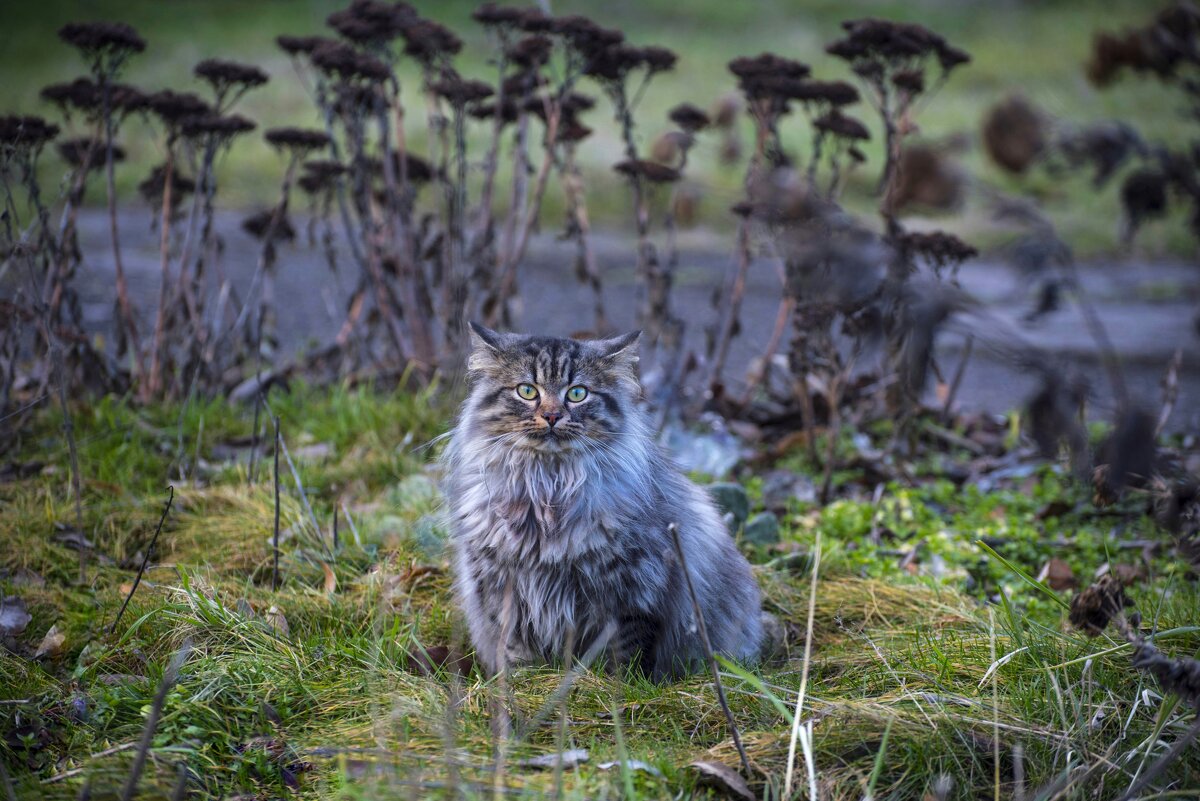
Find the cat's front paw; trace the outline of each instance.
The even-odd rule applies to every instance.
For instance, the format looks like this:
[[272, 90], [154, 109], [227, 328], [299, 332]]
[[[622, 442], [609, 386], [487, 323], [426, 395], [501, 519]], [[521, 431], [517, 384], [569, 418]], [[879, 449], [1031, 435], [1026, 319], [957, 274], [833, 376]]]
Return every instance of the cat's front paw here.
[[509, 669], [535, 664], [541, 661], [535, 653], [522, 643], [510, 643], [502, 651], [504, 659], [503, 666]]

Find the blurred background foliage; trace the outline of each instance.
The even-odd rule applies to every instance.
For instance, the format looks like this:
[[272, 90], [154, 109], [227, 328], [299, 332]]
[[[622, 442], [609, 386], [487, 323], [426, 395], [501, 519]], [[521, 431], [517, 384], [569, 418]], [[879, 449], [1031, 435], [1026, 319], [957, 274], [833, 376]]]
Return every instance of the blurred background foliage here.
[[[1148, 141], [1182, 142], [1189, 123], [1173, 91], [1157, 82], [1126, 77], [1101, 90], [1088, 83], [1084, 69], [1095, 32], [1143, 24], [1155, 5], [1135, 0], [1064, 2], [952, 0], [895, 1], [769, 0], [741, 3], [718, 0], [615, 0], [604, 2], [551, 2], [554, 14], [582, 13], [624, 31], [632, 44], [663, 44], [681, 55], [676, 68], [654, 80], [637, 112], [642, 147], [670, 128], [665, 112], [683, 100], [705, 108], [737, 87], [726, 66], [731, 58], [771, 51], [812, 64], [816, 78], [851, 79], [846, 66], [824, 52], [823, 45], [838, 35], [841, 21], [869, 15], [924, 24], [971, 53], [973, 62], [957, 73], [921, 113], [921, 130], [908, 141], [933, 141], [960, 162], [970, 179], [966, 207], [937, 224], [986, 248], [1004, 241], [979, 197], [980, 185], [1033, 195], [1041, 201], [1065, 241], [1086, 257], [1119, 250], [1119, 196], [1112, 188], [1097, 192], [1086, 175], [1050, 176], [1039, 170], [1015, 179], [989, 161], [979, 142], [981, 122], [989, 106], [1017, 91], [1054, 118], [1073, 125], [1115, 118], [1132, 123]], [[324, 19], [343, 5], [335, 0], [178, 0], [167, 3], [156, 0], [49, 1], [5, 4], [0, 36], [0, 107], [12, 112], [54, 114], [37, 95], [43, 86], [82, 74], [80, 59], [54, 35], [66, 21], [115, 19], [131, 23], [148, 41], [147, 51], [131, 61], [123, 79], [149, 90], [199, 88], [191, 70], [202, 58], [227, 58], [255, 64], [270, 72], [271, 83], [247, 96], [238, 110], [265, 125], [317, 125], [319, 121], [305, 85], [274, 41], [278, 34], [328, 34]], [[629, 225], [625, 192], [611, 166], [623, 157], [618, 126], [610, 124], [606, 102], [588, 113], [595, 135], [581, 151], [595, 222], [602, 227]], [[695, 225], [723, 230], [735, 227], [728, 207], [740, 198], [745, 163], [721, 164], [719, 138], [703, 135], [690, 156], [689, 171], [698, 198]], [[218, 172], [224, 204], [245, 207], [271, 199], [283, 164], [260, 137], [248, 137], [229, 152]], [[486, 34], [469, 16], [478, 4], [469, 0], [415, 3], [422, 14], [452, 27], [467, 43], [455, 63], [464, 76], [494, 80]], [[149, 127], [135, 122], [122, 131], [121, 141], [132, 157], [116, 171], [120, 190], [125, 194], [163, 157]], [[1136, 247], [1150, 257], [1192, 254], [1193, 248], [1182, 213], [1174, 213], [1141, 231]], [[855, 175], [844, 198], [847, 208], [871, 215], [877, 202], [872, 193], [882, 160], [882, 135], [873, 121], [868, 164]], [[410, 111], [423, 116], [417, 65], [402, 59], [400, 70]], [[797, 118], [784, 122], [783, 143], [798, 151], [806, 146], [810, 128]], [[551, 191], [542, 224], [555, 226], [564, 201]], [[490, 129], [489, 120], [471, 123], [472, 143], [483, 143]], [[749, 149], [750, 121], [743, 120], [744, 159]], [[413, 126], [419, 151], [424, 127]], [[582, 90], [597, 93], [586, 81]]]

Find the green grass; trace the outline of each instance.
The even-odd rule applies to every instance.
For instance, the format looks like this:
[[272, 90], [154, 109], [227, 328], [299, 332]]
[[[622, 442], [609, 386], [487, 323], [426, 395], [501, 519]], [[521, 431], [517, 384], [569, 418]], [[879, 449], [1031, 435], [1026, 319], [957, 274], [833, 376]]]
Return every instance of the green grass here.
[[[196, 796], [356, 799], [448, 797], [452, 758], [459, 788], [468, 798], [493, 795], [494, 704], [505, 697], [517, 728], [537, 715], [563, 681], [553, 668], [523, 668], [509, 678], [507, 693], [475, 670], [460, 683], [413, 670], [410, 653], [462, 641], [441, 536], [432, 517], [440, 501], [426, 467], [436, 448], [418, 448], [446, 428], [453, 392], [436, 388], [421, 394], [297, 386], [270, 399], [320, 525], [314, 529], [285, 465], [282, 482], [282, 588], [271, 590], [272, 492], [268, 462], [251, 484], [246, 448], [235, 448], [252, 430], [253, 408], [214, 402], [138, 409], [119, 399], [73, 405], [85, 482], [85, 533], [97, 548], [84, 586], [77, 585], [77, 554], [54, 539], [55, 525], [73, 520], [58, 413], [43, 409], [8, 459], [46, 462], [39, 474], [0, 485], [0, 591], [23, 598], [34, 620], [0, 662], [0, 752], [20, 798], [75, 798], [87, 779], [93, 798], [114, 798], [129, 767], [164, 668], [186, 638], [193, 646], [178, 683], [167, 695], [139, 797], [167, 795], [183, 765]], [[986, 493], [924, 478], [916, 487], [889, 486], [878, 503], [851, 495], [824, 508], [797, 503], [785, 518], [782, 543], [769, 551], [747, 547], [769, 608], [784, 624], [788, 642], [779, 659], [757, 667], [726, 666], [724, 684], [754, 769], [755, 792], [775, 793], [784, 783], [791, 716], [801, 676], [810, 574], [771, 559], [822, 542], [806, 715], [814, 724], [814, 757], [822, 799], [861, 799], [870, 784], [876, 798], [921, 798], [945, 773], [955, 783], [951, 798], [993, 798], [998, 746], [1000, 797], [1010, 798], [1016, 748], [1031, 790], [1067, 772], [1096, 767], [1060, 798], [1114, 798], [1188, 727], [1190, 719], [1129, 665], [1128, 649], [1105, 636], [1092, 641], [1068, 629], [1061, 603], [1070, 593], [1033, 588], [975, 543], [986, 537], [1004, 560], [1033, 575], [1050, 556], [1065, 558], [1082, 582], [1107, 559], [1113, 517], [1094, 514], [1085, 490], [1048, 466]], [[591, 761], [564, 774], [565, 797], [679, 798], [697, 790], [692, 759], [738, 763], [709, 675], [656, 686], [639, 676], [585, 670], [566, 701], [566, 746], [588, 749]], [[1157, 555], [1131, 593], [1167, 654], [1192, 655], [1200, 648], [1200, 589], [1172, 560]], [[513, 792], [550, 793], [554, 776], [517, 767], [517, 760], [556, 751], [557, 713], [509, 746], [504, 783]], [[114, 635], [109, 628], [161, 512], [168, 482], [178, 491], [156, 558]], [[1133, 498], [1120, 507], [1124, 539], [1161, 538]], [[1177, 789], [1200, 783], [1200, 762], [1193, 747], [1160, 781]], [[52, 624], [67, 634], [62, 655], [34, 661], [31, 654]], [[328, 552], [334, 502], [349, 508], [360, 538], [341, 520], [339, 550]], [[653, 765], [659, 774], [598, 768], [621, 755]], [[915, 549], [914, 573], [896, 555]], [[801, 761], [795, 784], [808, 787]]]
[[[622, 28], [633, 42], [665, 44], [681, 54], [677, 70], [656, 80], [639, 111], [639, 135], [644, 146], [667, 127], [665, 110], [684, 99], [705, 106], [735, 86], [724, 65], [735, 56], [770, 50], [810, 62], [819, 77], [848, 77], [844, 66], [824, 54], [823, 45], [837, 36], [841, 19], [870, 15], [923, 22], [973, 54], [974, 62], [961, 70], [919, 115], [920, 136], [935, 139], [966, 132], [974, 143], [964, 157], [964, 167], [980, 181], [1040, 198], [1069, 243], [1084, 255], [1112, 252], [1117, 247], [1118, 205], [1116, 185], [1097, 193], [1085, 177], [1009, 179], [988, 163], [976, 140], [984, 109], [1010, 92], [1021, 91], [1067, 125], [1117, 117], [1132, 122], [1148, 137], [1174, 143], [1184, 141], [1190, 129], [1175, 94], [1152, 82], [1127, 79], [1102, 92], [1087, 84], [1082, 70], [1094, 31], [1146, 22], [1156, 5], [1143, 2], [1064, 2], [1013, 4], [877, 2], [760, 2], [750, 5], [703, 0], [684, 5], [658, 0], [607, 3], [603, 8], [577, 1], [552, 4], [556, 13], [586, 12], [606, 25]], [[127, 79], [149, 87], [197, 87], [190, 68], [203, 57], [225, 57], [258, 63], [272, 73], [272, 83], [248, 96], [240, 110], [267, 126], [317, 123], [315, 112], [287, 58], [272, 45], [275, 34], [322, 32], [324, 17], [340, 4], [325, 1], [245, 3], [225, 0], [197, 3], [95, 1], [84, 10], [62, 0], [6, 8], [0, 45], [0, 109], [41, 110], [37, 95], [43, 84], [75, 77], [82, 65], [53, 35], [59, 25], [74, 18], [121, 18], [136, 25], [151, 46], [129, 66]], [[609, 170], [623, 156], [607, 104], [603, 101], [588, 119], [598, 133], [583, 150], [593, 215], [600, 226], [628, 225], [632, 218], [627, 193]], [[233, 206], [272, 202], [282, 165], [256, 135], [238, 144], [221, 167], [221, 195]], [[719, 165], [716, 139], [703, 136], [688, 169], [702, 194], [701, 223], [721, 228], [732, 226], [727, 208], [740, 197], [742, 170]], [[419, 5], [423, 13], [450, 24], [467, 42], [458, 67], [469, 76], [490, 76], [487, 44], [480, 28], [468, 19], [474, 3], [458, 1]], [[1139, 250], [1150, 255], [1191, 254], [1195, 248], [1180, 214], [1149, 225], [1139, 238]], [[962, 215], [935, 221], [986, 246], [1000, 244], [1009, 234], [990, 220], [977, 192]], [[150, 131], [133, 123], [122, 137], [133, 158], [118, 171], [125, 194], [161, 155]], [[846, 198], [851, 208], [871, 218], [876, 202], [869, 194], [882, 161], [879, 128], [865, 107], [861, 111], [876, 133], [868, 149], [870, 160]], [[794, 118], [784, 128], [785, 145], [802, 153], [810, 137], [806, 125]], [[563, 202], [555, 186], [548, 195], [545, 225], [557, 226]], [[417, 75], [408, 67], [401, 74], [406, 86], [414, 87]], [[423, 124], [412, 132], [417, 149], [422, 148]], [[471, 137], [479, 145], [485, 137], [481, 127]]]

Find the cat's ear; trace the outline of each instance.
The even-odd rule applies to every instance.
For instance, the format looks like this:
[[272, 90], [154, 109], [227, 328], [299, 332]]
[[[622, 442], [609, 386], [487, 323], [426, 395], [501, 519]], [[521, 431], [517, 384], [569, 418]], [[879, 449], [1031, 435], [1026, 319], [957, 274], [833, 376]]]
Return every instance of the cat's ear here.
[[609, 358], [617, 357], [636, 360], [638, 355], [637, 347], [641, 334], [640, 329], [619, 336], [607, 339], [595, 341], [595, 345], [604, 357]]
[[495, 364], [497, 357], [503, 348], [503, 335], [471, 320], [469, 324], [472, 351], [468, 359], [468, 370], [473, 371], [483, 369], [485, 366]]
[[615, 367], [626, 370], [636, 380], [637, 372], [636, 368], [639, 358], [639, 352], [638, 343], [642, 332], [639, 330], [608, 339], [594, 341], [593, 345], [599, 352], [602, 360]]
[[502, 334], [492, 330], [474, 321], [468, 323], [471, 333], [471, 338], [473, 346], [476, 350], [482, 347], [496, 351], [502, 349]]

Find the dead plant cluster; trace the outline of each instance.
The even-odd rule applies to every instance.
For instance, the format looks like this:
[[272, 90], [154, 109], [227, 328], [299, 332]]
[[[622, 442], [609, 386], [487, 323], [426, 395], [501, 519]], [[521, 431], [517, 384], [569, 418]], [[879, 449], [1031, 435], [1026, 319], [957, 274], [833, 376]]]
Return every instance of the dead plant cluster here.
[[[628, 182], [635, 235], [636, 318], [643, 331], [643, 381], [661, 424], [713, 411], [771, 433], [803, 428], [812, 463], [823, 467], [828, 498], [839, 430], [846, 415], [899, 419], [897, 447], [911, 443], [929, 372], [937, 375], [948, 414], [976, 341], [1043, 378], [1030, 418], [1043, 451], [1084, 447], [1078, 413], [1087, 391], [1046, 354], [957, 288], [957, 269], [977, 251], [948, 232], [909, 232], [903, 218], [906, 139], [921, 109], [970, 56], [924, 26], [870, 18], [848, 21], [826, 51], [847, 65], [847, 76], [815, 76], [809, 64], [771, 52], [734, 59], [728, 65], [743, 100], [718, 103], [710, 113], [681, 102], [666, 115], [674, 128], [644, 152], [638, 136], [640, 102], [650, 81], [676, 66], [677, 55], [661, 47], [634, 45], [621, 33], [578, 15], [549, 16], [536, 9], [484, 4], [473, 15], [491, 43], [494, 72], [487, 81], [458, 72], [459, 35], [406, 4], [356, 0], [327, 19], [332, 36], [278, 36], [314, 102], [318, 128], [267, 128], [262, 134], [282, 165], [277, 200], [245, 218], [242, 228], [258, 241], [257, 264], [249, 287], [239, 291], [227, 275], [216, 217], [219, 159], [258, 125], [235, 110], [243, 97], [270, 80], [257, 66], [207, 58], [194, 68], [204, 92], [142, 89], [120, 81], [129, 62], [147, 46], [131, 27], [116, 23], [67, 24], [59, 36], [82, 55], [88, 75], [43, 89], [42, 97], [60, 110], [68, 133], [56, 148], [68, 174], [60, 198], [44, 192], [39, 166], [61, 126], [36, 117], [0, 118], [6, 205], [3, 252], [13, 296], [0, 323], [0, 415], [18, 401], [45, 396], [59, 374], [65, 391], [133, 389], [142, 400], [221, 392], [248, 399], [285, 371], [298, 369], [314, 380], [361, 374], [424, 377], [461, 368], [465, 320], [514, 326], [523, 260], [554, 182], [565, 200], [565, 236], [575, 244], [575, 273], [592, 298], [591, 332], [609, 333], [604, 280], [593, 252], [585, 182], [577, 150], [592, 132], [583, 117], [600, 118], [594, 88], [607, 100], [625, 152], [613, 169]], [[685, 320], [671, 300], [678, 260], [675, 211], [690, 152], [701, 137], [716, 135], [731, 144], [741, 107], [754, 128], [732, 261], [708, 322]], [[159, 234], [160, 289], [153, 309], [135, 309], [123, 261], [114, 170], [124, 153], [116, 138], [135, 117], [149, 123], [160, 139], [163, 159], [138, 186]], [[346, 299], [337, 336], [292, 362], [281, 355], [275, 322], [279, 281], [308, 280], [283, 273], [279, 248], [305, 229], [327, 259], [329, 281]], [[102, 343], [85, 335], [75, 279], [84, 263], [75, 225], [89, 183], [103, 174], [115, 275], [112, 337]], [[1188, 86], [1195, 15], [1182, 3], [1118, 48], [1104, 37], [1092, 75], [1107, 80], [1127, 66]], [[737, 336], [750, 263], [762, 252], [781, 261], [784, 280], [773, 332], [739, 392], [728, 389], [730, 344]], [[877, 226], [855, 218], [838, 204], [849, 173], [863, 167], [873, 128], [884, 133]], [[1163, 184], [1140, 172], [1127, 180], [1126, 193], [1143, 216], [1165, 204]], [[949, 329], [966, 338], [965, 356], [952, 373], [933, 357], [936, 338]], [[801, 116], [811, 139], [804, 152], [790, 152], [780, 132]], [[1134, 413], [1114, 361], [1110, 370], [1121, 420]], [[687, 325], [704, 326], [704, 345], [692, 352], [685, 338]], [[401, 86], [400, 65], [418, 67], [418, 85]], [[818, 428], [829, 431], [827, 454], [818, 453]], [[1119, 153], [1096, 140], [1082, 151]], [[1090, 327], [1103, 344], [1103, 327], [1091, 314]], [[300, 203], [307, 204], [307, 227], [296, 221]]]

